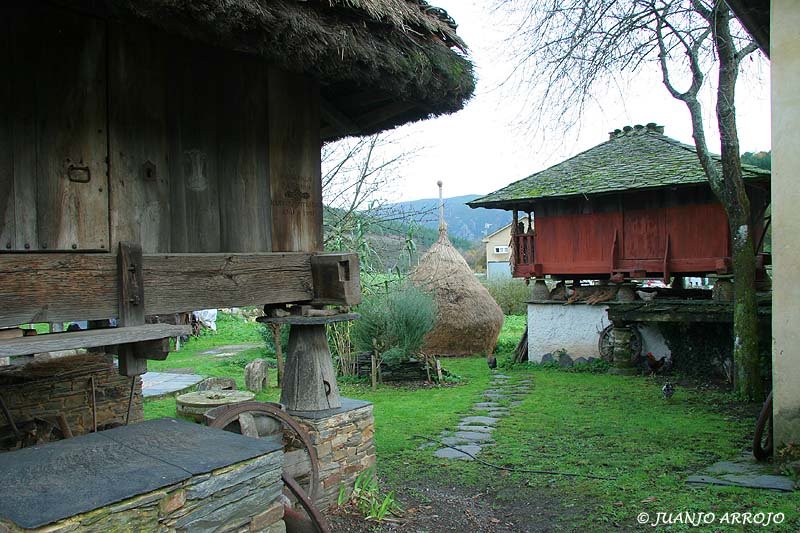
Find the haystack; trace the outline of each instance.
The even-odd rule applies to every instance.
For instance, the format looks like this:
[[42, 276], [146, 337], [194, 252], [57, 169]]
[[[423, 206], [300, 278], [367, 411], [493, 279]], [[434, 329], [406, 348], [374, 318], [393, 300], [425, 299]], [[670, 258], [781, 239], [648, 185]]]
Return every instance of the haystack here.
[[439, 238], [422, 258], [411, 277], [414, 284], [432, 292], [437, 305], [437, 316], [435, 326], [426, 337], [423, 351], [433, 355], [452, 356], [477, 354], [491, 354], [496, 343], [504, 318], [502, 310], [486, 289], [477, 279], [465, 260], [448, 239], [441, 203], [441, 181], [440, 186], [440, 215]]

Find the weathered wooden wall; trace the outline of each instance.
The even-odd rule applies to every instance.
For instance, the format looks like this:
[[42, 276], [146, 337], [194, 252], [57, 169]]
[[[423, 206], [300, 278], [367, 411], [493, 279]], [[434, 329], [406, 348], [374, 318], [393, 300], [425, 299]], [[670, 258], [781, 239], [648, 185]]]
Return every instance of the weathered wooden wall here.
[[33, 7], [24, 9], [4, 7], [2, 13], [4, 22], [0, 50], [0, 90], [2, 121], [0, 128], [0, 183], [3, 198], [0, 202], [0, 250], [109, 250], [108, 216], [106, 70], [106, 35], [105, 22], [53, 8]]
[[273, 250], [273, 235], [277, 240], [276, 251], [319, 250], [322, 244], [319, 87], [316, 82], [272, 68], [252, 56], [214, 49], [167, 35], [150, 27], [125, 25], [50, 7], [36, 9], [0, 8], [7, 23], [0, 37], [0, 65], [7, 74], [0, 85], [0, 186], [5, 193], [0, 200], [0, 250], [115, 250], [117, 241], [140, 242], [145, 253], [267, 252]]

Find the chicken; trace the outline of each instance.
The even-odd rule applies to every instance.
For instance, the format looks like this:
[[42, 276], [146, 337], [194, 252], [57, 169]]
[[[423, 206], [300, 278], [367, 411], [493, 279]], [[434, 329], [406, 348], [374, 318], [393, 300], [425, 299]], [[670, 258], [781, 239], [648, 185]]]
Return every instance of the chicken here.
[[651, 376], [657, 373], [664, 367], [667, 357], [665, 356], [661, 357], [660, 359], [656, 359], [650, 351], [646, 355], [647, 364], [651, 371]]
[[492, 370], [496, 370], [497, 368], [497, 358], [491, 355], [488, 358], [487, 363], [490, 369]]
[[674, 394], [675, 390], [675, 387], [670, 381], [666, 382], [662, 388], [662, 392], [665, 400], [669, 401]]

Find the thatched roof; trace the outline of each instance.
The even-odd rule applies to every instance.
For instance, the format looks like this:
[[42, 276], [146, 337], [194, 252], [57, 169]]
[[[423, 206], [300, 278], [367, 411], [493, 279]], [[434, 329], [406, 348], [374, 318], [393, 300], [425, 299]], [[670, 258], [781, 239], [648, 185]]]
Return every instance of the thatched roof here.
[[478, 281], [465, 260], [450, 242], [447, 236], [446, 226], [442, 224], [439, 230], [439, 238], [421, 259], [411, 277], [414, 284], [432, 292], [437, 305], [437, 316], [435, 325], [426, 337], [423, 351], [436, 355], [454, 355], [491, 354], [496, 343], [504, 318], [502, 310], [482, 284]]
[[431, 6], [424, 0], [56, 0], [60, 4], [125, 22], [141, 21], [186, 38], [214, 46], [261, 56], [270, 64], [317, 79], [321, 83], [323, 100], [323, 140], [330, 140], [350, 134], [368, 134], [409, 122], [460, 110], [473, 93], [475, 81], [471, 62], [465, 57], [466, 46], [456, 33], [455, 22], [442, 10]]

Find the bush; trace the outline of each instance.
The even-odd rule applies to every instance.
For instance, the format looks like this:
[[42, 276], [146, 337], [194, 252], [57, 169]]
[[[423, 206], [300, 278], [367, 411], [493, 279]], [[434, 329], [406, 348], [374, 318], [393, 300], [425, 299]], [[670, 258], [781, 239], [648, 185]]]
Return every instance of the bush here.
[[530, 290], [522, 278], [503, 278], [487, 280], [483, 283], [491, 295], [506, 315], [523, 315], [527, 313], [527, 302], [530, 298]]
[[416, 288], [411, 287], [395, 292], [370, 296], [360, 305], [358, 311], [361, 315], [361, 319], [355, 322], [352, 329], [352, 342], [358, 350], [372, 352], [376, 347], [383, 360], [389, 364], [405, 362], [419, 352], [426, 334], [432, 329], [435, 318], [435, 305], [430, 295]]

